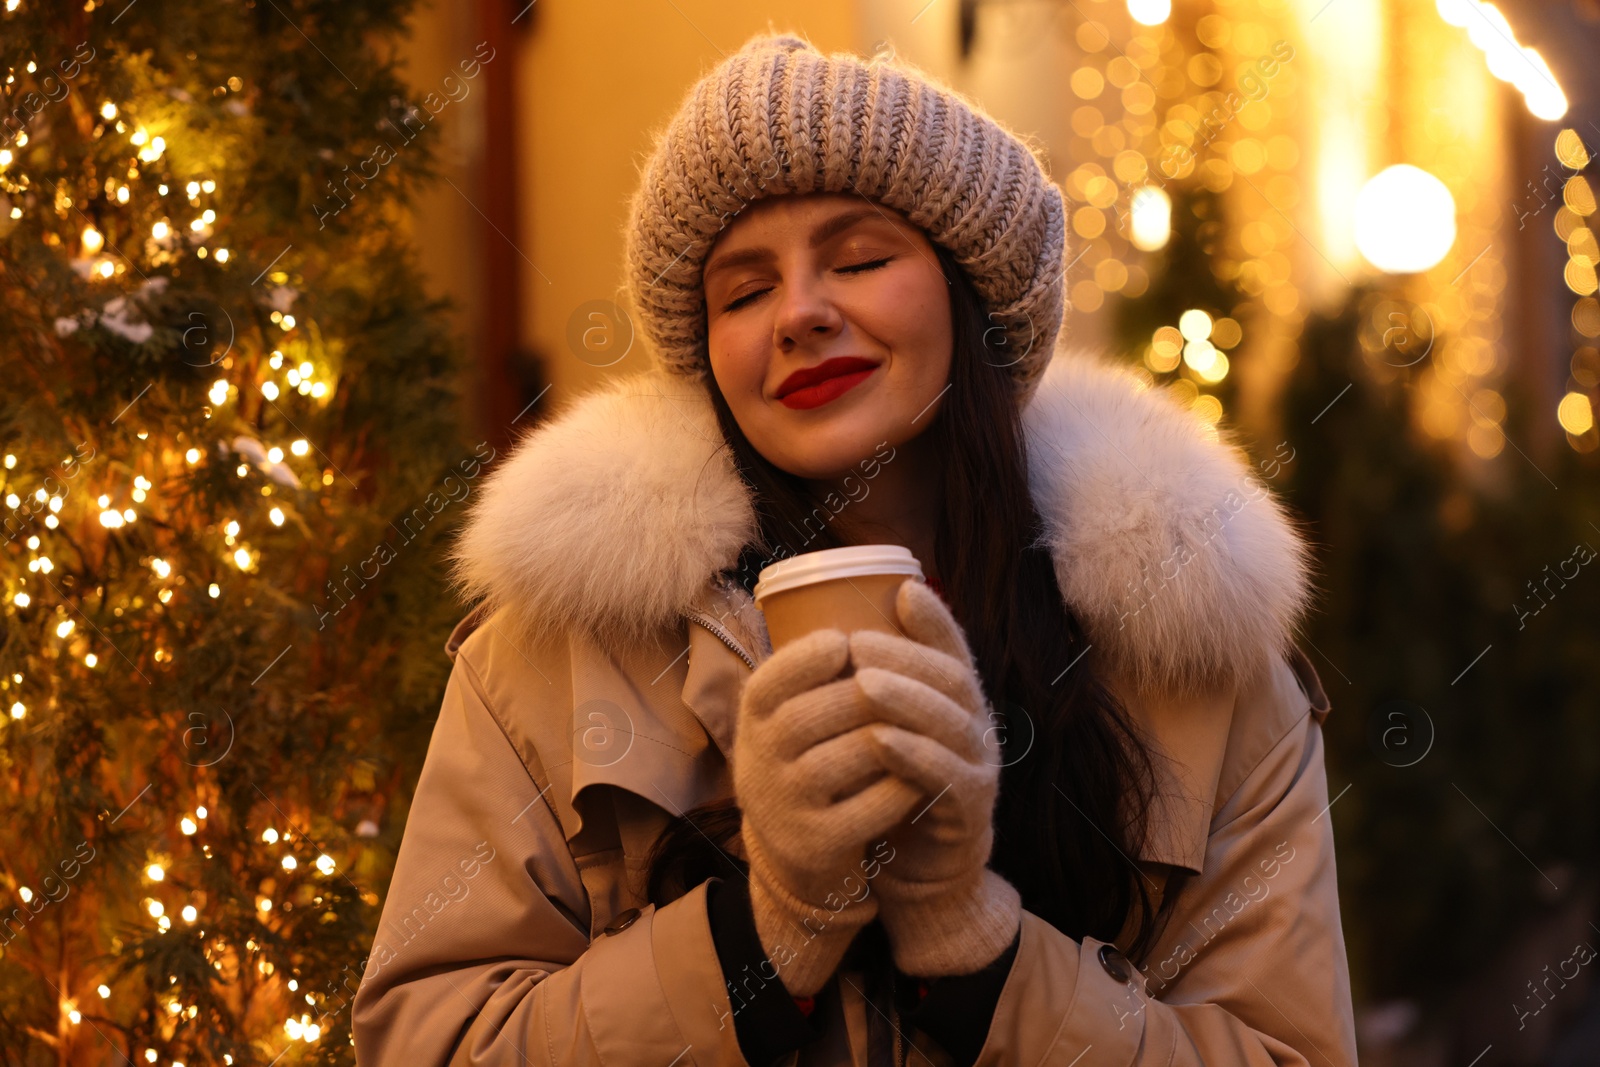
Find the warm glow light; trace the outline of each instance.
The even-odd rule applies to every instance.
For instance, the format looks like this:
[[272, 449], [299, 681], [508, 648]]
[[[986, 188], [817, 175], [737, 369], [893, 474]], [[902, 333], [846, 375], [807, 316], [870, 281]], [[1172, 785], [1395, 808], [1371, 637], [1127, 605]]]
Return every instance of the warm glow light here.
[[1589, 432], [1595, 426], [1592, 406], [1584, 393], [1572, 392], [1565, 395], [1558, 405], [1557, 414], [1558, 423], [1569, 433], [1578, 436]]
[[192, 835], [197, 832], [198, 827], [194, 820], [186, 816], [180, 822], [180, 827], [183, 834], [188, 835]]
[[1496, 79], [1513, 84], [1523, 95], [1528, 110], [1541, 120], [1554, 121], [1564, 116], [1568, 108], [1568, 101], [1547, 63], [1536, 49], [1518, 44], [1514, 31], [1504, 14], [1493, 4], [1470, 0], [1435, 0], [1440, 17], [1449, 24], [1464, 28], [1473, 44], [1483, 51], [1488, 69]]
[[153, 881], [160, 881], [164, 879], [164, 870], [159, 864], [151, 864], [146, 871], [147, 876]]
[[1171, 238], [1171, 200], [1167, 193], [1158, 187], [1146, 186], [1133, 192], [1131, 202], [1131, 240], [1135, 247], [1146, 252], [1163, 248]]
[[1204, 311], [1197, 309], [1190, 309], [1181, 315], [1179, 321], [1179, 331], [1184, 338], [1190, 341], [1201, 341], [1210, 337], [1212, 326], [1211, 317]]
[[1386, 168], [1367, 182], [1355, 201], [1355, 242], [1362, 255], [1374, 266], [1387, 273], [1413, 273], [1427, 270], [1439, 263], [1454, 244], [1456, 231], [1454, 199], [1442, 181], [1422, 169], [1403, 164]]
[[251, 556], [247, 549], [239, 548], [234, 554], [234, 560], [239, 569], [244, 570], [248, 570], [252, 561]]
[[291, 452], [297, 456], [303, 456], [307, 455], [310, 449], [309, 442], [303, 439], [298, 439], [291, 444]]
[[1132, 18], [1139, 23], [1152, 26], [1161, 24], [1167, 20], [1171, 12], [1171, 5], [1170, 0], [1128, 0], [1128, 9]]

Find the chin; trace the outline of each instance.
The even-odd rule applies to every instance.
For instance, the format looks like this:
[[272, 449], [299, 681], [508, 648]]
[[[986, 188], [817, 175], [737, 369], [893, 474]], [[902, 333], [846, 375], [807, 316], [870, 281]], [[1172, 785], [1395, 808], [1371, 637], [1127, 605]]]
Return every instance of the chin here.
[[840, 478], [858, 469], [863, 462], [869, 460], [886, 441], [893, 443], [901, 436], [888, 426], [875, 424], [866, 426], [856, 425], [836, 428], [824, 425], [802, 429], [785, 442], [793, 447], [784, 448], [778, 467], [798, 477], [816, 480]]

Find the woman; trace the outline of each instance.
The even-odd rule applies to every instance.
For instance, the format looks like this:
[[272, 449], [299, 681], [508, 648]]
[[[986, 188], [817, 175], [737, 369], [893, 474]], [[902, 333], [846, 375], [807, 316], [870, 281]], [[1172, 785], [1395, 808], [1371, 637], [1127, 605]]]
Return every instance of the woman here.
[[[1329, 701], [1292, 634], [1309, 596], [1306, 545], [1235, 449], [1111, 363], [1054, 350], [1063, 308], [1063, 203], [1029, 148], [954, 92], [891, 60], [820, 55], [799, 39], [759, 36], [700, 81], [662, 136], [633, 204], [628, 263], [633, 300], [662, 366], [587, 396], [531, 435], [490, 479], [460, 543], [461, 577], [481, 602], [448, 642], [455, 664], [353, 1015], [363, 1065], [570, 1063], [980, 1063], [1355, 1065], [1355, 1045], [1320, 733]], [[899, 588], [899, 635], [822, 629], [773, 652], [749, 591], [763, 565], [793, 553], [866, 542], [910, 547], [929, 578]]]

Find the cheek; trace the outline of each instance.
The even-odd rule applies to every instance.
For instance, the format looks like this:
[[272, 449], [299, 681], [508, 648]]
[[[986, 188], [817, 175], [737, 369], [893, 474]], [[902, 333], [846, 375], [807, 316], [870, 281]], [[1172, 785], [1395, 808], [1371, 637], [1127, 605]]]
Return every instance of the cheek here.
[[941, 390], [948, 379], [952, 342], [948, 288], [935, 265], [924, 270], [903, 272], [897, 277], [887, 280], [883, 290], [875, 294], [861, 309], [862, 319], [870, 321], [869, 331], [892, 349], [903, 366], [896, 370], [917, 393]]
[[720, 388], [734, 410], [738, 411], [737, 399], [753, 395], [759, 397], [766, 369], [767, 350], [755, 332], [738, 319], [724, 319], [708, 327], [707, 341], [710, 363]]
[[730, 320], [708, 327], [708, 348], [712, 374], [735, 419], [749, 437], [760, 436], [765, 404], [762, 394], [769, 359], [767, 333], [759, 333], [744, 323]]

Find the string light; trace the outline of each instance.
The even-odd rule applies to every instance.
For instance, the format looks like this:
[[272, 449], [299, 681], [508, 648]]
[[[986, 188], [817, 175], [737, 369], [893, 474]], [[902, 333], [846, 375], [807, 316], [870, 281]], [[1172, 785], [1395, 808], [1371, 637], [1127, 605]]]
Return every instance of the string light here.
[[1547, 63], [1536, 49], [1518, 44], [1513, 30], [1506, 18], [1494, 4], [1470, 0], [1436, 0], [1439, 15], [1448, 23], [1466, 29], [1470, 40], [1484, 53], [1490, 73], [1499, 80], [1509, 82], [1522, 92], [1528, 110], [1537, 117], [1550, 121], [1558, 120], [1567, 112], [1568, 102]]

